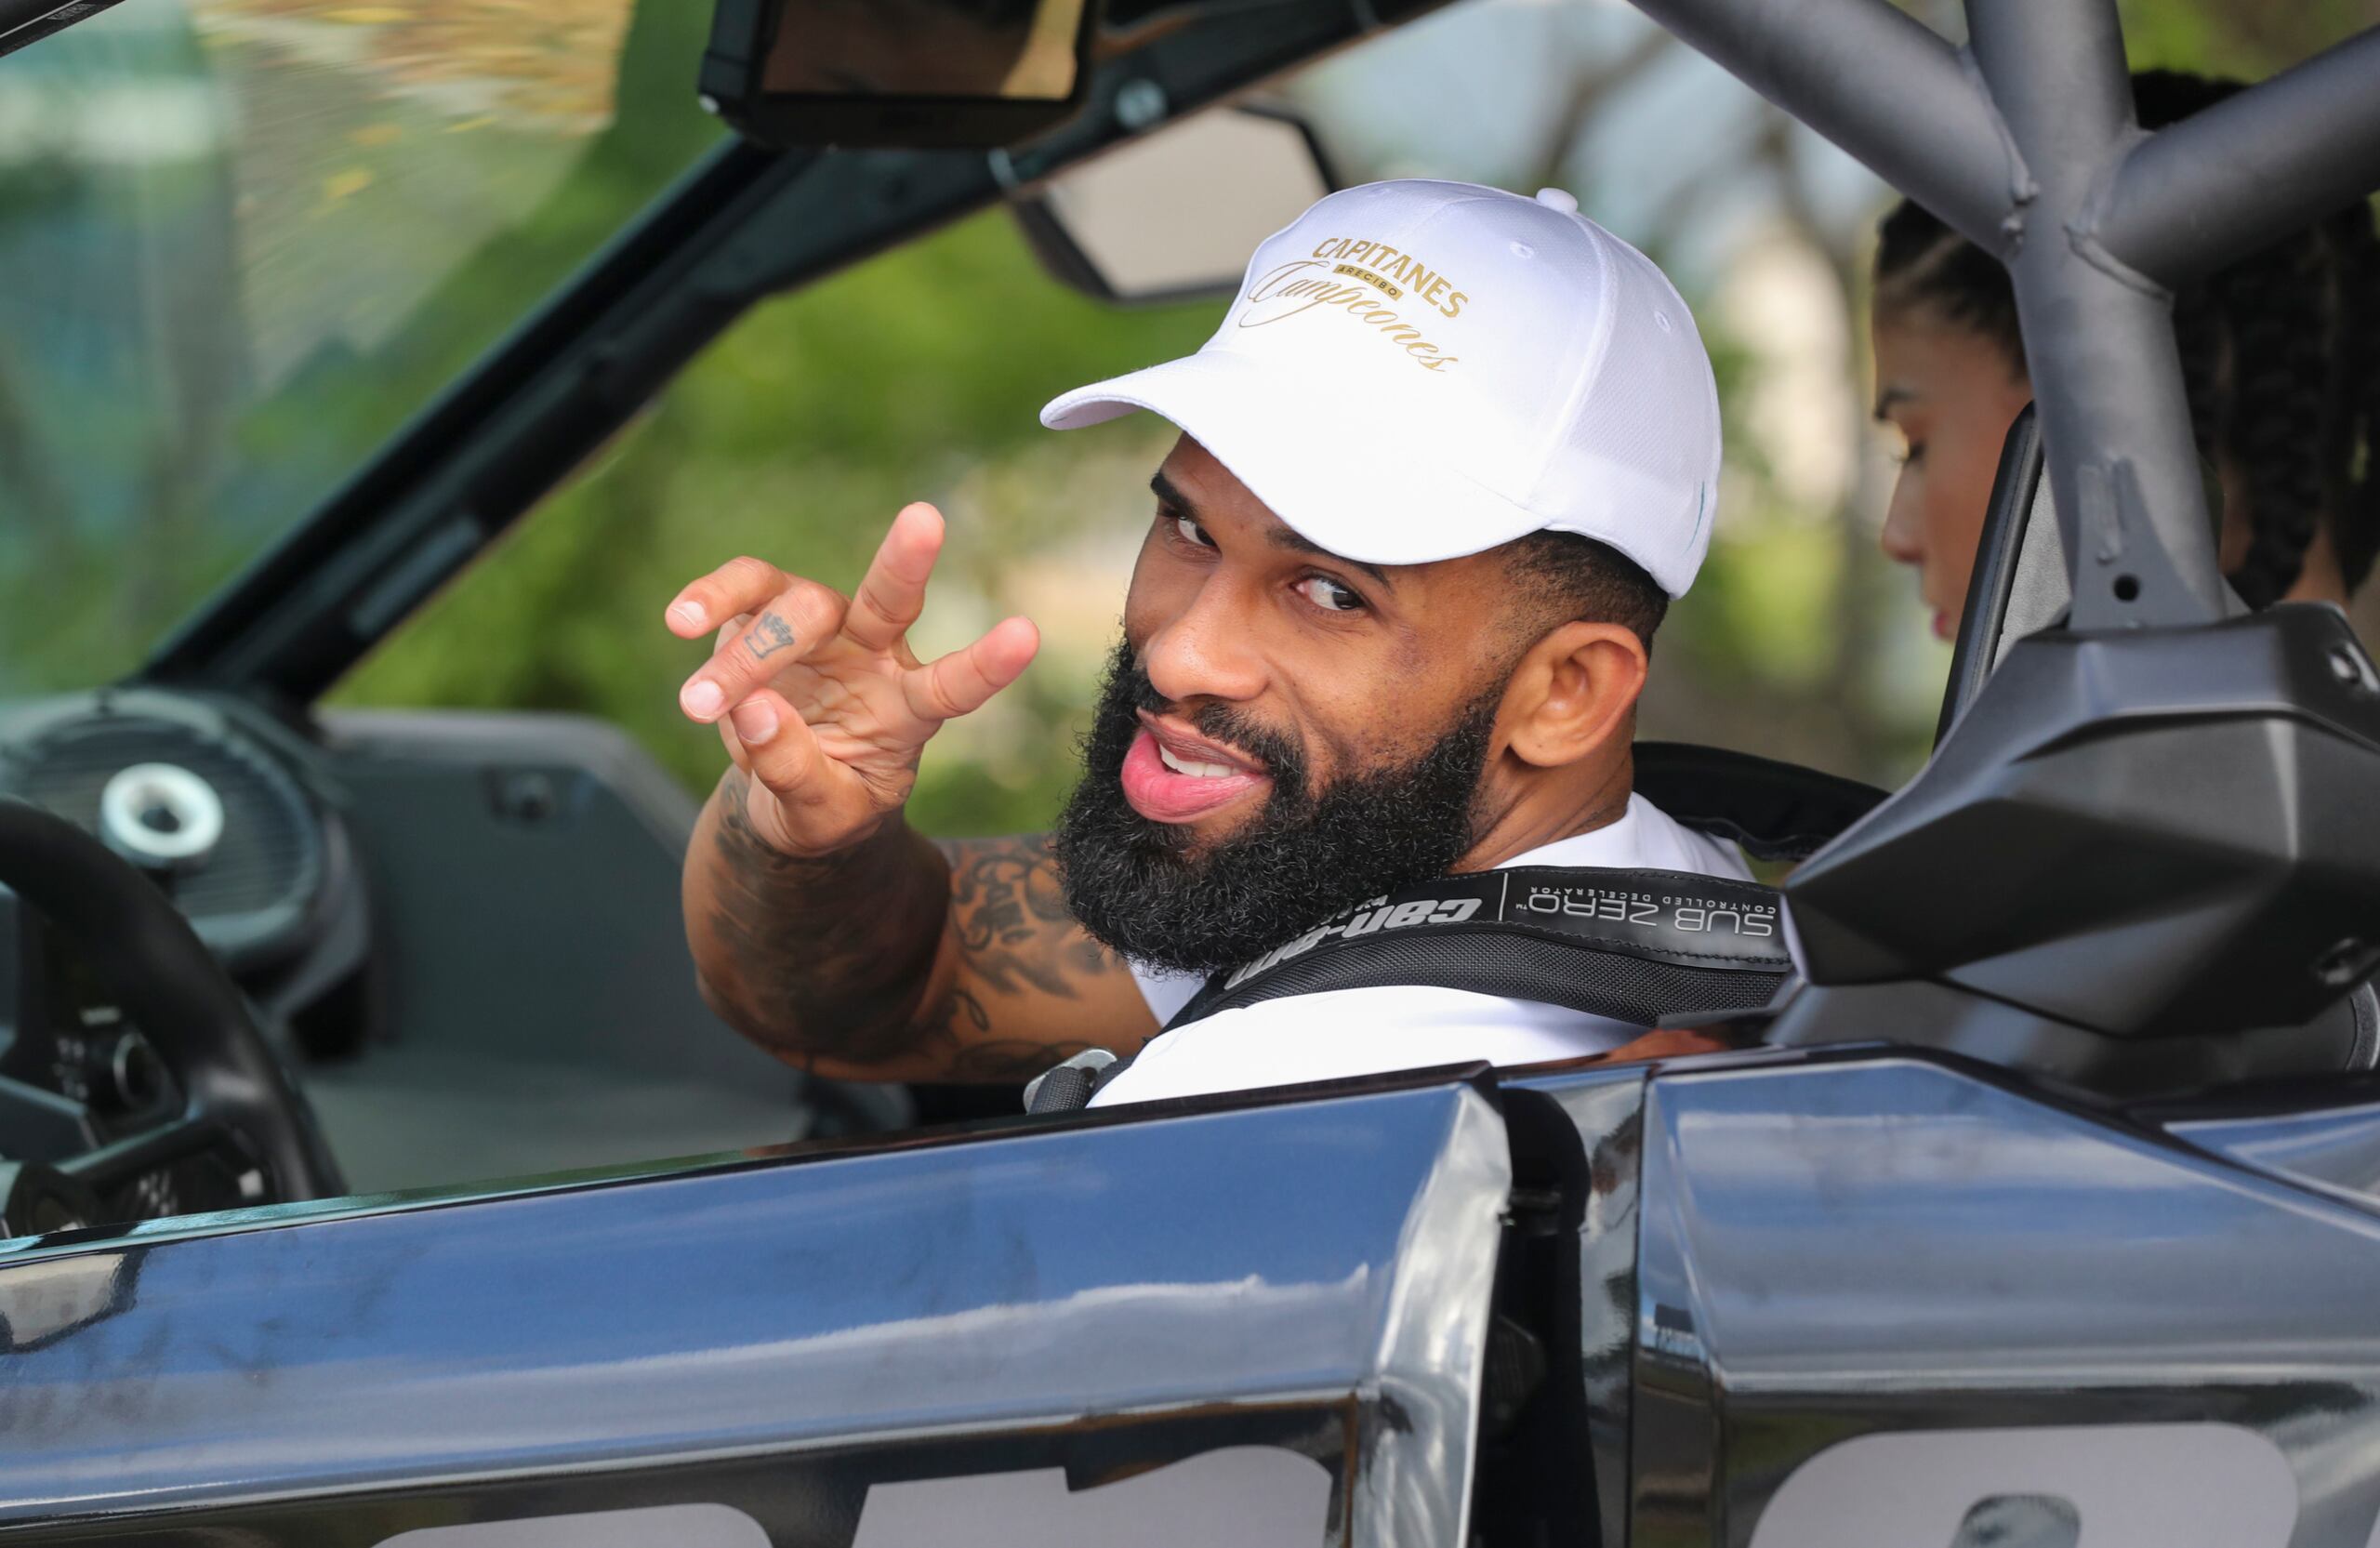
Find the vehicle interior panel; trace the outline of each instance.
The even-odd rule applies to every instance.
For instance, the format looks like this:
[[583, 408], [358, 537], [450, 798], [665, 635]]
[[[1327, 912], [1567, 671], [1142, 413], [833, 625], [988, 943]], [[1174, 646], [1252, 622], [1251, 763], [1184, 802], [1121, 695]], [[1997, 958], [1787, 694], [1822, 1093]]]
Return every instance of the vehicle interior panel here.
[[[676, 879], [694, 805], [622, 732], [565, 716], [348, 712], [303, 732], [231, 699], [138, 689], [16, 706], [0, 734], [0, 787], [98, 832], [105, 789], [124, 771], [164, 763], [197, 774], [223, 807], [218, 850], [193, 869], [155, 872], [255, 1006], [261, 1029], [311, 1102], [350, 1189], [379, 1192], [726, 1150], [901, 1121], [909, 1111], [900, 1091], [819, 1083], [726, 1032], [699, 998], [676, 903]], [[109, 1117], [62, 1126], [58, 1101], [99, 1100], [111, 1115], [149, 1110], [156, 1091], [124, 1092], [115, 1020], [96, 1030], [72, 1022], [115, 1015], [103, 986], [67, 983], [79, 971], [10, 909], [9, 950], [0, 956], [12, 1025], [5, 1065], [12, 1137], [33, 1127], [58, 1131], [54, 1146], [20, 1140], [15, 1156], [46, 1162], [113, 1133]], [[182, 1207], [237, 1202], [234, 1195], [181, 1189]]]
[[[725, 1031], [698, 996], [675, 892], [694, 803], [621, 731], [575, 716], [348, 713], [324, 718], [324, 773], [346, 795], [382, 914], [388, 1036], [352, 1060], [315, 1062], [308, 1078], [327, 1128], [373, 1167], [358, 1186], [409, 1186], [784, 1142], [813, 1131], [821, 1085]], [[837, 1112], [871, 1128], [902, 1110], [887, 1092], [871, 1108]], [[452, 1146], [423, 1145], [424, 1122]]]

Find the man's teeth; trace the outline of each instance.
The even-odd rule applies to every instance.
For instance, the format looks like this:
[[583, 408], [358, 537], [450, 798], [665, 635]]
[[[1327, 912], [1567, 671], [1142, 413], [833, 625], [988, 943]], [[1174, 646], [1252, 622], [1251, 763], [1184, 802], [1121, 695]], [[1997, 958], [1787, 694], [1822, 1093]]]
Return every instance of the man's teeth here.
[[1186, 761], [1179, 759], [1160, 743], [1157, 749], [1161, 761], [1166, 767], [1179, 774], [1204, 778], [1225, 777], [1242, 772], [1230, 765], [1217, 762]]

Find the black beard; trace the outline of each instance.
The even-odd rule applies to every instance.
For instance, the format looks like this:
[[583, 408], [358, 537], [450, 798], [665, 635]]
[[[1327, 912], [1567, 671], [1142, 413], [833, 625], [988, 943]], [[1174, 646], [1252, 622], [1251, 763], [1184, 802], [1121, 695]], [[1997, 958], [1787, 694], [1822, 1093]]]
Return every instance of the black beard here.
[[1223, 705], [1210, 705], [1187, 717], [1202, 734], [1261, 760], [1274, 784], [1265, 806], [1236, 833], [1194, 854], [1187, 827], [1152, 822], [1130, 807], [1118, 780], [1125, 755], [1142, 728], [1136, 710], [1165, 713], [1175, 708], [1157, 692], [1120, 642], [1108, 669], [1084, 750], [1086, 771], [1059, 820], [1051, 838], [1067, 906], [1093, 937], [1131, 960], [1170, 972], [1210, 972], [1240, 965], [1364, 900], [1444, 876], [1475, 841], [1475, 804], [1500, 690], [1480, 695], [1430, 748], [1409, 761], [1337, 780], [1319, 793], [1311, 788], [1302, 746]]

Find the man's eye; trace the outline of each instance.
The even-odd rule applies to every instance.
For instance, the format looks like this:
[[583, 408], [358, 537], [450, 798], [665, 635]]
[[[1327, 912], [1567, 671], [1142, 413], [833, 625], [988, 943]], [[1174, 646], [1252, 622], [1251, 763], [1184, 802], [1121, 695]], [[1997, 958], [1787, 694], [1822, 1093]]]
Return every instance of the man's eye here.
[[1299, 582], [1296, 589], [1315, 604], [1329, 611], [1341, 612], [1360, 610], [1365, 604], [1362, 596], [1351, 589], [1326, 576], [1311, 576]]
[[1187, 516], [1170, 517], [1177, 534], [1184, 542], [1197, 546], [1210, 548], [1215, 546], [1212, 540], [1196, 520]]

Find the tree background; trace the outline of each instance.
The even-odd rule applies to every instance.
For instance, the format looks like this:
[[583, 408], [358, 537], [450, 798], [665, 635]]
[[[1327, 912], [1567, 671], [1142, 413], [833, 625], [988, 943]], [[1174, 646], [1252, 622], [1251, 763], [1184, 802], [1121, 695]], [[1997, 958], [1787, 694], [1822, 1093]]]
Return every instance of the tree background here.
[[[687, 86], [708, 7], [683, 1], [449, 0], [375, 7], [308, 0], [135, 0], [0, 67], [0, 694], [92, 684], [128, 672], [165, 628], [310, 505], [713, 139]], [[913, 810], [929, 831], [984, 832], [1044, 825], [1072, 777], [1077, 734], [1149, 509], [1144, 483], [1171, 432], [1144, 417], [1063, 437], [1040, 430], [1034, 410], [1063, 389], [1197, 348], [1222, 302], [1117, 311], [1053, 284], [995, 211], [754, 310], [595, 462], [402, 628], [331, 695], [334, 706], [527, 708], [591, 714], [624, 726], [694, 791], [723, 765], [715, 734], [681, 720], [673, 695], [700, 655], [661, 628], [661, 608], [683, 581], [742, 551], [848, 588], [899, 504], [931, 498], [950, 517], [951, 539], [918, 645], [944, 650], [1011, 611], [1043, 626], [1044, 657], [985, 712], [951, 726], [928, 760]], [[1902, 574], [1875, 549], [1892, 454], [1869, 421], [1864, 279], [1884, 189], [1625, 7], [1604, 0], [1468, 0], [1266, 88], [1310, 117], [1344, 181], [1419, 174], [1574, 191], [1584, 210], [1662, 260], [1687, 293], [1719, 364], [1729, 452], [1712, 559], [1662, 632], [1643, 730], [1751, 749], [1893, 784], [1923, 760], [1947, 662]], [[2372, 0], [2126, 0], [2134, 62], [2258, 77], [2380, 18]], [[152, 122], [137, 155], [118, 145], [125, 113]], [[1955, 5], [1911, 6], [1955, 38]]]

